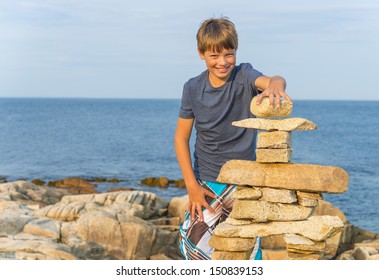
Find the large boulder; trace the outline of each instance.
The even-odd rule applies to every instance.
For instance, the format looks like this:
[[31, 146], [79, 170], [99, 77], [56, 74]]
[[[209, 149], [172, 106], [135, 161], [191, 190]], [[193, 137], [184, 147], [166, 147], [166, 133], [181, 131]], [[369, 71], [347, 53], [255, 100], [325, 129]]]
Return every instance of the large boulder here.
[[348, 173], [340, 167], [309, 164], [269, 163], [268, 164], [245, 160], [230, 160], [223, 165], [217, 179], [218, 182], [230, 184], [235, 184], [255, 186], [264, 186], [276, 188], [280, 188], [310, 192], [335, 193], [342, 193], [347, 190], [349, 177]]
[[48, 182], [48, 186], [54, 186], [54, 187], [67, 189], [70, 193], [79, 194], [100, 193], [95, 189], [96, 185], [89, 182], [88, 181], [78, 177], [72, 177], [70, 178], [66, 178], [62, 180], [52, 181]]

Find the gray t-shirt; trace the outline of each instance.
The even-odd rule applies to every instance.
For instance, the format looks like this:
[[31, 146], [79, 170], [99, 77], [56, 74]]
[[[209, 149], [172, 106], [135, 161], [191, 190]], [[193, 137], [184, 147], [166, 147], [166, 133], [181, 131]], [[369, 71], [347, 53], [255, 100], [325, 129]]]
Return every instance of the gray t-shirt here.
[[196, 131], [196, 140], [194, 154], [194, 170], [196, 178], [209, 181], [215, 181], [223, 164], [229, 160], [236, 159], [255, 160], [256, 136], [256, 131], [252, 129], [239, 128], [231, 125], [233, 121], [254, 117], [250, 111], [250, 103], [253, 97], [259, 93], [254, 85], [256, 78], [262, 76], [262, 73], [254, 69], [250, 63], [242, 63], [234, 68], [229, 80], [219, 88], [214, 88], [209, 82], [207, 70], [186, 82], [184, 86], [181, 106], [179, 114], [180, 118], [188, 119], [195, 118], [194, 123]]

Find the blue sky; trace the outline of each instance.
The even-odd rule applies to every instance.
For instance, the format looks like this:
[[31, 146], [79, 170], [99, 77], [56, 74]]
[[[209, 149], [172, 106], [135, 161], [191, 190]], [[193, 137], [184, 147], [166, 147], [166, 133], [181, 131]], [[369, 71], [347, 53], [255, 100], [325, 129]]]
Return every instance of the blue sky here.
[[286, 78], [288, 85], [287, 92], [294, 99], [363, 100], [379, 100], [379, 91], [376, 87], [379, 61], [379, 2], [374, 0], [351, 1], [341, 0], [299, 1], [295, 0], [277, 1], [272, 0], [262, 1], [225, 0], [211, 1], [195, 0], [187, 1], [162, 0], [158, 1], [100, 0], [1, 0], [0, 5], [0, 97], [75, 97], [114, 98], [180, 98], [184, 82], [203, 71], [205, 66], [197, 55], [195, 35], [202, 20], [209, 17], [227, 16], [235, 23], [239, 36], [238, 62], [248, 62], [268, 76], [279, 74]]

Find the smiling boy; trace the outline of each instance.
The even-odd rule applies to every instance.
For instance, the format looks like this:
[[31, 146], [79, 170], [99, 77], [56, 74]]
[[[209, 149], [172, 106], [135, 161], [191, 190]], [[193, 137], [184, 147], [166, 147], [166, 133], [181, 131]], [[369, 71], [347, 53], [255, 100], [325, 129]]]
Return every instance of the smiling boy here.
[[[285, 79], [279, 76], [269, 77], [254, 69], [251, 64], [247, 63], [236, 64], [236, 54], [238, 46], [238, 36], [233, 23], [226, 17], [208, 19], [202, 22], [197, 34], [197, 44], [200, 58], [205, 61], [207, 70], [186, 82], [184, 86], [180, 111], [175, 136], [175, 149], [179, 165], [183, 174], [189, 198], [188, 207], [185, 220], [182, 224], [180, 230], [180, 249], [186, 259], [201, 260], [210, 259], [213, 250], [208, 243], [215, 227], [229, 216], [234, 199], [230, 196], [236, 186], [217, 183], [216, 179], [222, 166], [226, 161], [234, 159], [255, 160], [256, 136], [256, 130], [235, 127], [230, 124], [234, 121], [252, 117], [250, 110], [250, 104], [253, 97], [259, 95], [257, 102], [258, 106], [263, 97], [269, 96], [271, 106], [280, 106], [281, 97], [293, 103], [285, 91], [286, 85]], [[196, 130], [196, 140], [194, 154], [194, 162], [192, 166], [189, 142], [193, 126]], [[260, 259], [261, 255], [258, 237], [251, 258]]]

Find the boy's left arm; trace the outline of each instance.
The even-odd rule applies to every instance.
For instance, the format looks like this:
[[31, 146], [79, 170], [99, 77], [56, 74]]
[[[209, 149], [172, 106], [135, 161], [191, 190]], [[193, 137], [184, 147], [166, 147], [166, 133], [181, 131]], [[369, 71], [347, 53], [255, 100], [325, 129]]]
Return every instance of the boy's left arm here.
[[261, 100], [265, 97], [269, 97], [270, 101], [270, 106], [273, 107], [275, 102], [277, 108], [280, 107], [281, 101], [280, 103], [281, 98], [285, 98], [292, 105], [292, 99], [287, 95], [285, 91], [286, 87], [286, 82], [284, 78], [280, 76], [275, 76], [271, 77], [265, 76], [260, 76], [255, 81], [255, 85], [261, 93], [258, 97], [256, 104], [260, 106]]

